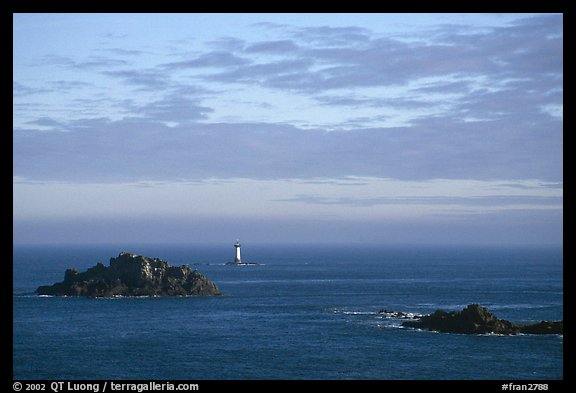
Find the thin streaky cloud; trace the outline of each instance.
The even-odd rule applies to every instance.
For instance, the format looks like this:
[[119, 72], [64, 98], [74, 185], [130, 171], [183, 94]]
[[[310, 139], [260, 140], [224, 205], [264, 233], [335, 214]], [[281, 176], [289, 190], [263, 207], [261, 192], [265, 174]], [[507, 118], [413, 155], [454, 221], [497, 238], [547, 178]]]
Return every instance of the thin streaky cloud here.
[[237, 56], [228, 52], [220, 51], [206, 53], [192, 59], [168, 63], [162, 65], [163, 68], [170, 69], [204, 68], [207, 67], [224, 68], [232, 66], [239, 66], [249, 64], [253, 61]]
[[392, 197], [388, 196], [382, 197], [365, 198], [345, 197], [332, 197], [312, 195], [298, 195], [291, 198], [273, 200], [276, 202], [291, 202], [322, 205], [339, 205], [353, 207], [369, 207], [383, 205], [452, 205], [467, 206], [490, 207], [509, 207], [514, 205], [523, 206], [529, 205], [533, 208], [539, 207], [544, 208], [561, 208], [563, 203], [563, 197], [553, 196], [536, 196], [500, 195], [461, 197], [445, 196], [430, 196], [418, 197], [401, 195]]

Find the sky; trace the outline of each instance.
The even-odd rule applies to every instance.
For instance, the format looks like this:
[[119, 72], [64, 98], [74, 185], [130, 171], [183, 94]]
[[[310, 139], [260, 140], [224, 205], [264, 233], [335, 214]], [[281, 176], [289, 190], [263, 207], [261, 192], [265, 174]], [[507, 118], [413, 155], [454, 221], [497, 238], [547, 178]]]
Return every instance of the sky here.
[[235, 243], [311, 243], [563, 245], [563, 15], [556, 14], [13, 14], [13, 243]]

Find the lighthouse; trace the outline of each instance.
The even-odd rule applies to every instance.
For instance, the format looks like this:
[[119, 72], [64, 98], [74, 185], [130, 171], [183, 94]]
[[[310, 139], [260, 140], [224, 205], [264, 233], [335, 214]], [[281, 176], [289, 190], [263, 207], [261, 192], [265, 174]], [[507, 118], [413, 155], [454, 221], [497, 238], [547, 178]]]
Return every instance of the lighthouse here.
[[239, 242], [239, 240], [238, 239], [235, 245], [234, 244], [235, 250], [235, 258], [234, 262], [237, 264], [241, 264], [241, 254], [240, 250], [241, 246]]

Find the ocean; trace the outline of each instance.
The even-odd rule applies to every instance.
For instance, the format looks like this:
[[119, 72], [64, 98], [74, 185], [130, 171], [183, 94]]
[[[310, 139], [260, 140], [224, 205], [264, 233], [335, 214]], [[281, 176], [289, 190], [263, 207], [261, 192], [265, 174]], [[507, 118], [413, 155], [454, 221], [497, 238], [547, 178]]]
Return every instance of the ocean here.
[[[439, 309], [458, 310], [473, 302], [485, 306], [499, 318], [521, 323], [563, 319], [563, 254], [561, 248], [513, 247], [314, 245], [262, 245], [243, 243], [242, 258], [259, 266], [227, 266], [223, 264], [234, 259], [234, 245], [161, 245], [13, 246], [13, 379], [228, 380], [328, 379], [409, 380], [563, 380], [563, 335], [467, 335], [438, 333], [402, 327], [401, 321], [378, 314], [380, 309], [427, 314]], [[65, 268], [74, 267], [81, 271], [101, 261], [107, 266], [109, 259], [123, 251], [164, 259], [174, 265], [191, 264], [219, 286], [224, 295], [215, 297], [135, 298], [101, 299], [35, 296], [35, 288], [63, 280]]]

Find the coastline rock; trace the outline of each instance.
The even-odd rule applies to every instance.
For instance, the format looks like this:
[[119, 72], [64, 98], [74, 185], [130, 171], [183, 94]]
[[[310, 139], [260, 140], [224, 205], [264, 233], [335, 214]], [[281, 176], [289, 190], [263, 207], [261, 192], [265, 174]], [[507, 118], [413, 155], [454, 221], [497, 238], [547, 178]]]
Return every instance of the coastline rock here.
[[542, 321], [535, 324], [530, 325], [520, 326], [520, 332], [527, 334], [563, 334], [563, 321]]
[[481, 334], [490, 333], [510, 335], [521, 333], [534, 334], [563, 334], [563, 321], [552, 322], [544, 321], [530, 325], [515, 325], [509, 321], [497, 318], [486, 309], [477, 304], [470, 304], [461, 311], [453, 311], [449, 312], [438, 310], [431, 314], [414, 321], [406, 321], [401, 325], [405, 326], [447, 333], [474, 334]]
[[106, 297], [121, 296], [209, 296], [221, 294], [219, 287], [199, 272], [187, 266], [172, 266], [167, 262], [157, 258], [151, 258], [125, 252], [121, 252], [117, 258], [111, 258], [109, 268], [100, 262], [86, 271], [81, 273], [74, 269], [66, 269], [64, 281], [48, 286], [40, 286], [35, 292], [40, 295], [67, 296]]

